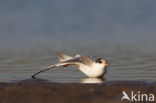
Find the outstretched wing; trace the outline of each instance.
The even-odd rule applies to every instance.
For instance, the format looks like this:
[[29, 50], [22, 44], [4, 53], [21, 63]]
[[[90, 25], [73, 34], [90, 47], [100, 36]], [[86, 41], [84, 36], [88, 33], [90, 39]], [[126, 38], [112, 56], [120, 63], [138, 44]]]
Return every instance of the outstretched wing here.
[[77, 66], [82, 65], [82, 64], [79, 59], [78, 57], [74, 57], [74, 58], [64, 61], [61, 62], [47, 67], [42, 70], [38, 72], [33, 75], [32, 74], [32, 78], [35, 78], [36, 74], [37, 76], [38, 74], [53, 68], [56, 67], [61, 66], [65, 67], [71, 65]]
[[62, 62], [63, 63], [77, 63], [89, 66], [92, 65], [93, 62], [94, 61], [89, 58], [84, 56], [76, 56], [74, 57], [73, 58]]
[[56, 63], [55, 65], [52, 65], [48, 67], [43, 69], [44, 70], [41, 70], [38, 72], [32, 75], [32, 78], [35, 78], [36, 74], [37, 76], [38, 74], [48, 70], [52, 68], [56, 67]]

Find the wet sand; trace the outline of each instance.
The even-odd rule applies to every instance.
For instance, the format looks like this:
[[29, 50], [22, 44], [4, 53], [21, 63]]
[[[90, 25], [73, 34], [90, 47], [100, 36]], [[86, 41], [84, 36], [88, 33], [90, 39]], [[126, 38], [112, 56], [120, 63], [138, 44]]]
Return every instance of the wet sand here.
[[[109, 82], [105, 82], [101, 84], [91, 84], [71, 83], [56, 83], [48, 82], [40, 80], [35, 80], [31, 79], [29, 80], [24, 80], [20, 82], [2, 83], [0, 83], [0, 103], [136, 103], [134, 102], [130, 102], [126, 100], [121, 101], [122, 96], [123, 96], [122, 92], [123, 90], [128, 94], [132, 91], [136, 92], [140, 91], [140, 93], [154, 94], [155, 95], [154, 100], [155, 98], [155, 102], [151, 102], [152, 103], [156, 103], [156, 82], [152, 82], [134, 81], [121, 81]], [[147, 103], [145, 102], [135, 102], [138, 103]], [[149, 103], [151, 103], [150, 102], [146, 102]]]

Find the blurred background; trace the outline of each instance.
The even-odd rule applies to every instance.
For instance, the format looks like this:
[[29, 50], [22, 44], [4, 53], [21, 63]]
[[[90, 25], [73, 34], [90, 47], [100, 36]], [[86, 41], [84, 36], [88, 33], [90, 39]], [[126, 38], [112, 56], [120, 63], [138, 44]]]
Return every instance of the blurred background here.
[[[119, 1], [110, 0], [61, 0], [0, 0], [0, 81], [5, 81], [5, 82], [22, 80], [25, 79], [29, 79], [32, 74], [51, 64], [56, 63], [56, 58], [55, 53], [58, 52], [74, 56], [75, 54], [79, 54], [91, 56], [95, 58], [100, 57], [104, 57], [111, 65], [106, 76], [106, 81], [115, 80], [146, 80], [151, 81], [156, 80], [156, 53], [155, 55], [156, 47], [156, 18], [156, 1], [152, 0], [143, 0], [139, 1], [133, 0], [117, 0]], [[51, 70], [39, 75], [39, 78], [45, 79], [56, 82], [81, 82], [86, 76], [81, 73], [76, 69], [70, 67], [68, 68], [59, 68]]]

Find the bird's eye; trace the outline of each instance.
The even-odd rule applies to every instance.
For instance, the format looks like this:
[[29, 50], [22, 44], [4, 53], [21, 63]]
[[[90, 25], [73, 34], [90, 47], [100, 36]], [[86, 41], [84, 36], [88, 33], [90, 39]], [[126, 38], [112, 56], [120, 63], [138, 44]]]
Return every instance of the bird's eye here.
[[102, 62], [100, 59], [99, 61], [100, 65]]
[[100, 58], [96, 60], [96, 62], [101, 64], [102, 62], [101, 58]]

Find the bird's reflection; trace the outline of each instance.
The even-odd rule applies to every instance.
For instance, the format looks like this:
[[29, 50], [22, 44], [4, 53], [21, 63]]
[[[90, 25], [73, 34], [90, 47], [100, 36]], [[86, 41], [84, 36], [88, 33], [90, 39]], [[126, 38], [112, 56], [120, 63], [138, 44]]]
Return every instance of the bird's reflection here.
[[84, 78], [86, 79], [82, 79], [81, 83], [102, 83], [107, 79], [103, 78]]
[[[82, 83], [95, 83], [100, 84], [104, 82], [105, 80], [106, 82], [106, 78], [104, 77], [102, 78], [85, 78], [80, 81]], [[35, 77], [30, 80], [37, 81], [47, 81], [49, 80], [40, 79]]]

